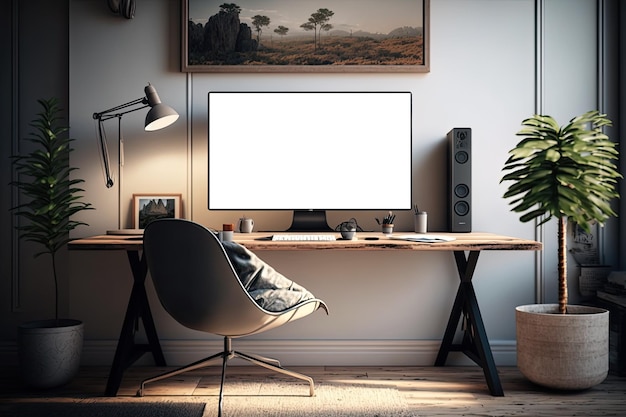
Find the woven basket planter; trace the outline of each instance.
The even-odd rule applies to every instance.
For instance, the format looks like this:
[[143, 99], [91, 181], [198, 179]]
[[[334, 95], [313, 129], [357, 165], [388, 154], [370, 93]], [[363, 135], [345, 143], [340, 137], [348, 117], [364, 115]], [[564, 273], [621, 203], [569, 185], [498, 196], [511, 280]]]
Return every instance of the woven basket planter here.
[[523, 305], [516, 308], [517, 358], [517, 365], [524, 376], [534, 383], [550, 388], [569, 390], [587, 389], [602, 382], [608, 374], [609, 362], [609, 311], [600, 308], [583, 306], [568, 306], [568, 314], [558, 314], [558, 304]]
[[83, 342], [84, 325], [81, 321], [69, 319], [32, 321], [18, 326], [18, 346], [21, 378], [25, 384], [31, 387], [45, 389], [61, 386], [71, 381], [77, 373], [79, 368]]

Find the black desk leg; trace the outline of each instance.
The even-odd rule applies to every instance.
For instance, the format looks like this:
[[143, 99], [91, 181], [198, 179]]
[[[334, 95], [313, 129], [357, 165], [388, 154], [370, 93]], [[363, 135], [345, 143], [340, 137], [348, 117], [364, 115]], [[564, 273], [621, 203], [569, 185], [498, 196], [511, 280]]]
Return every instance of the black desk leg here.
[[[151, 352], [157, 365], [162, 366], [166, 365], [165, 359], [159, 341], [151, 312], [147, 295], [144, 284], [147, 273], [147, 265], [145, 259], [139, 255], [139, 251], [127, 251], [129, 261], [134, 281], [119, 339], [104, 396], [116, 396], [125, 370], [145, 353]], [[134, 335], [141, 318], [148, 340], [148, 344], [135, 344]]]
[[[435, 366], [444, 366], [449, 352], [454, 351], [460, 351], [482, 367], [490, 393], [494, 396], [503, 396], [504, 394], [490, 347], [474, 289], [472, 280], [480, 251], [470, 251], [467, 259], [464, 251], [455, 251], [454, 255], [460, 279], [461, 280], [438, 355], [435, 362]], [[463, 325], [464, 334], [461, 343], [455, 345], [453, 341], [462, 313], [465, 318]]]

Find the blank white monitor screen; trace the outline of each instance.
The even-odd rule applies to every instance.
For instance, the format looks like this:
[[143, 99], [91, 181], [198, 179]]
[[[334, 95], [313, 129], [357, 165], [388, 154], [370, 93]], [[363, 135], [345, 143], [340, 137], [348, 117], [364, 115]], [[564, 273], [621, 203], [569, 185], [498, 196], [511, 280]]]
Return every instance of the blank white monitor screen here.
[[411, 180], [412, 105], [410, 92], [209, 92], [208, 100], [208, 209], [215, 210], [398, 210], [411, 209]]

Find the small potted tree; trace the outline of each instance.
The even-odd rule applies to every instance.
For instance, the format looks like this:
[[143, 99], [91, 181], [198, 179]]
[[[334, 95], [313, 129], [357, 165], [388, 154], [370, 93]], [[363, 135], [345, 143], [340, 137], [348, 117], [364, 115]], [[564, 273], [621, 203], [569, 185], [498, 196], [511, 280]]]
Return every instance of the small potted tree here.
[[621, 177], [613, 161], [619, 158], [616, 146], [602, 130], [612, 122], [598, 111], [589, 111], [573, 119], [561, 128], [551, 116], [536, 115], [523, 121], [522, 128], [517, 135], [523, 138], [510, 152], [503, 171], [508, 171], [501, 180], [512, 182], [503, 197], [512, 199], [512, 211], [522, 213], [520, 220], [526, 222], [537, 220], [539, 226], [556, 217], [558, 223], [558, 304], [529, 305], [516, 307], [517, 356], [518, 368], [531, 381], [550, 388], [565, 389], [585, 389], [604, 381], [608, 372], [608, 311], [592, 307], [568, 305], [567, 280], [567, 237], [568, 223], [574, 223], [588, 232], [595, 223], [601, 224], [615, 214], [610, 201], [619, 197], [615, 185]]
[[84, 223], [70, 218], [81, 210], [91, 209], [90, 204], [80, 201], [83, 190], [76, 186], [84, 180], [70, 178], [70, 173], [76, 169], [69, 166], [70, 144], [72, 140], [67, 137], [68, 128], [60, 125], [60, 110], [57, 99], [37, 100], [44, 110], [29, 124], [35, 131], [26, 139], [36, 145], [29, 154], [12, 156], [14, 167], [19, 176], [18, 180], [11, 183], [20, 191], [20, 196], [24, 201], [12, 209], [24, 222], [17, 225], [21, 239], [38, 243], [44, 248], [34, 256], [49, 254], [51, 259], [51, 269], [55, 290], [55, 319], [33, 321], [20, 325], [18, 329], [18, 348], [21, 376], [26, 384], [39, 388], [49, 388], [62, 385], [70, 381], [78, 371], [83, 338], [83, 322], [76, 320], [59, 318], [59, 281], [57, 263], [57, 252], [69, 242], [69, 232]]

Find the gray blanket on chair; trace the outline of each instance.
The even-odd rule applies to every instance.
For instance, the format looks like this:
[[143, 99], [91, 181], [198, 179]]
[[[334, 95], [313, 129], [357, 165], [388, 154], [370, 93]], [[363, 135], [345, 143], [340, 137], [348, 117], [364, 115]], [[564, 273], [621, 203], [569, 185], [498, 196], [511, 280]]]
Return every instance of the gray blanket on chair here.
[[285, 277], [246, 248], [232, 241], [224, 241], [222, 243], [229, 258], [243, 285], [257, 304], [266, 310], [276, 312], [283, 311], [306, 300], [314, 298], [313, 294], [300, 285]]

